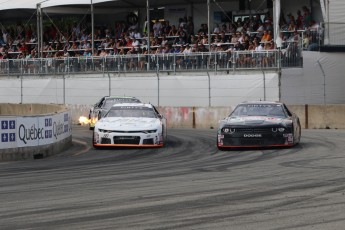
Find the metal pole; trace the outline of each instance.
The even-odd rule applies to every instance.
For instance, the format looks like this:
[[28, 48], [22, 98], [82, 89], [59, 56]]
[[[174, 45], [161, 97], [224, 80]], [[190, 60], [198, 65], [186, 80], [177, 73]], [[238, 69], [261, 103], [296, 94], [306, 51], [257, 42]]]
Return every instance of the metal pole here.
[[210, 25], [211, 27], [210, 22], [210, 0], [207, 0], [207, 9], [208, 25], [208, 43], [209, 51], [210, 53], [211, 43], [211, 36]]
[[37, 47], [38, 57], [41, 58], [41, 55], [40, 50], [41, 52], [40, 43], [41, 45], [40, 41], [41, 39], [40, 26], [40, 13], [41, 15], [40, 11], [41, 5], [39, 2], [36, 6], [37, 10], [37, 26], [36, 30], [37, 34]]
[[264, 101], [266, 101], [266, 83], [265, 74], [264, 70], [262, 70], [263, 74], [263, 83], [264, 91], [263, 89], [264, 93]]
[[158, 99], [157, 99], [158, 101], [157, 104], [158, 102], [157, 106], [160, 106], [160, 82], [159, 73], [157, 70], [157, 95]]
[[277, 13], [276, 10], [276, 1], [274, 0], [272, 0], [273, 4], [273, 18], [274, 26], [273, 24], [274, 28], [273, 32], [274, 34], [273, 33], [274, 42], [278, 37], [279, 35], [277, 34], [276, 25], [277, 27], [276, 23], [278, 22], [279, 23], [279, 21], [277, 21], [277, 20], [276, 13]]
[[[149, 56], [150, 52], [150, 21], [151, 23], [150, 16], [150, 7], [149, 0], [146, 1], [147, 18], [147, 25], [146, 23], [147, 29], [147, 47], [148, 57], [149, 55], [148, 59], [150, 59], [150, 55]], [[150, 70], [150, 60], [147, 63], [147, 70]]]
[[111, 77], [109, 73], [110, 72], [107, 72], [109, 81], [108, 85], [109, 83], [109, 95], [111, 95]]
[[92, 53], [94, 56], [94, 9], [92, 0], [91, 1], [91, 23], [92, 29], [91, 36], [92, 36], [91, 41], [92, 45], [91, 43], [92, 49]]
[[326, 76], [323, 68], [319, 60], [317, 61], [319, 65], [323, 75], [323, 98], [324, 96], [323, 101], [324, 106], [326, 103]]
[[40, 57], [43, 58], [43, 22], [42, 9], [40, 4], [40, 53], [41, 53]]
[[281, 47], [279, 47], [278, 50], [278, 82], [279, 98], [279, 103], [281, 100], [281, 78], [282, 74], [281, 61]]
[[21, 77], [21, 105], [23, 102], [23, 75], [22, 73], [20, 79]]
[[63, 104], [67, 104], [65, 103], [66, 97], [66, 87], [65, 80], [65, 76], [63, 73]]
[[209, 94], [208, 98], [209, 96], [209, 105], [207, 106], [211, 107], [211, 81], [210, 76], [208, 70], [207, 72], [208, 78], [208, 82], [209, 90], [208, 88]]

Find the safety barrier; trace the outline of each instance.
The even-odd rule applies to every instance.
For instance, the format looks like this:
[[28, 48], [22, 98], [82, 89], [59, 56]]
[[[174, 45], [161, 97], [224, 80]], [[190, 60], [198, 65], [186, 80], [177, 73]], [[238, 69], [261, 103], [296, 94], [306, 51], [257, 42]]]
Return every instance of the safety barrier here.
[[151, 72], [164, 71], [168, 72], [191, 71], [223, 71], [252, 70], [271, 69], [293, 67], [302, 67], [302, 58], [299, 45], [292, 43], [281, 50], [241, 51], [207, 52], [201, 52], [188, 54], [178, 53], [156, 54], [142, 54], [112, 55], [103, 57], [95, 56], [82, 56], [74, 57], [52, 58], [0, 59], [0, 75], [16, 76], [21, 75], [54, 75], [59, 74], [63, 75], [84, 73], [121, 72]]
[[0, 161], [34, 159], [46, 157], [60, 152], [72, 145], [72, 128], [71, 113], [69, 109], [62, 105], [23, 104], [0, 104], [0, 133], [1, 137], [0, 142]]

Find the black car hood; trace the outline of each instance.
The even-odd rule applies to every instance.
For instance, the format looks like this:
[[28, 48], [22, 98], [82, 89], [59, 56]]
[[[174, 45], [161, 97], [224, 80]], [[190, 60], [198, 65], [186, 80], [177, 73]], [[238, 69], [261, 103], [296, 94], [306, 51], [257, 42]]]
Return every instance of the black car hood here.
[[224, 125], [240, 125], [249, 126], [253, 125], [254, 126], [259, 125], [257, 126], [274, 125], [287, 125], [285, 124], [292, 122], [288, 119], [284, 118], [273, 117], [263, 116], [236, 116], [237, 117], [229, 117], [225, 120]]

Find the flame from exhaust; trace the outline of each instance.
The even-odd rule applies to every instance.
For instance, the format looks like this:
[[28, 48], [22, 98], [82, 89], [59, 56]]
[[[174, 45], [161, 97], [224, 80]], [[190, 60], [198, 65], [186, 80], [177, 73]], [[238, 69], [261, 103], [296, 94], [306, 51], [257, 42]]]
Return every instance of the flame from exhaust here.
[[84, 125], [86, 125], [90, 123], [90, 121], [87, 117], [83, 116], [82, 115], [79, 119], [79, 124]]

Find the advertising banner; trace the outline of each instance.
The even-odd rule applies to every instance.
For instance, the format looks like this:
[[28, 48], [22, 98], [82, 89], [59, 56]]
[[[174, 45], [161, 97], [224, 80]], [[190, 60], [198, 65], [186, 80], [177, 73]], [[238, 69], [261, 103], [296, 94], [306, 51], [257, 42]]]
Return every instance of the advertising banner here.
[[32, 117], [0, 117], [0, 133], [1, 137], [0, 142], [0, 149], [34, 146], [45, 145], [51, 144], [62, 140], [72, 135], [72, 123], [70, 110], [62, 113], [52, 115]]

